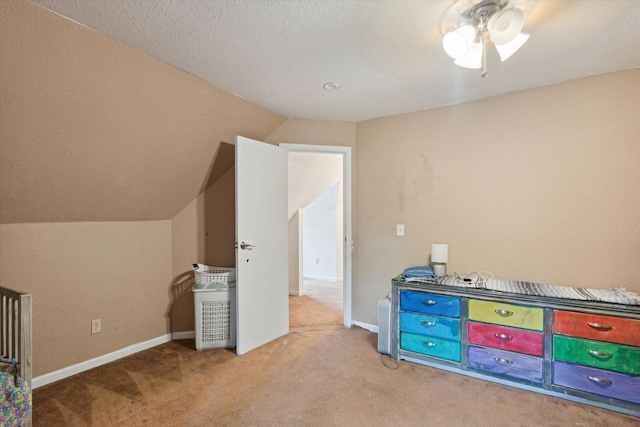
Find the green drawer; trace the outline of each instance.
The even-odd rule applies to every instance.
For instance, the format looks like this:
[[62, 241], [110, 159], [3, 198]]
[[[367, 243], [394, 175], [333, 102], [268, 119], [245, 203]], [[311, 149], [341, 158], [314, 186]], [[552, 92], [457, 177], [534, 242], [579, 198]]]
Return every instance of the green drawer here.
[[634, 375], [640, 375], [640, 348], [598, 341], [589, 340], [558, 335], [554, 335], [553, 340], [553, 356], [555, 360], [589, 366]]

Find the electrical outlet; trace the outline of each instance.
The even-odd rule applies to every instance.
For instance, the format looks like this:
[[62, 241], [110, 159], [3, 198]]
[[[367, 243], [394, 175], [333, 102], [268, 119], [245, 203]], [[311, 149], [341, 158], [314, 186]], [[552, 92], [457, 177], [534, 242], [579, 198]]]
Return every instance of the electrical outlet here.
[[319, 264], [320, 263], [320, 259], [319, 258], [315, 258], [315, 264]]
[[404, 225], [402, 224], [397, 224], [397, 236], [404, 236]]
[[101, 319], [96, 319], [91, 321], [91, 334], [101, 333]]

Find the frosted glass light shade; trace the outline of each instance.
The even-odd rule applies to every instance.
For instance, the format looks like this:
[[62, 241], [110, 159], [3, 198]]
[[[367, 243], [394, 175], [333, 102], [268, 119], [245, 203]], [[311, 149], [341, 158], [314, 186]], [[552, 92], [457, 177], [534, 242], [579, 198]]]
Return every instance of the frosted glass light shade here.
[[456, 59], [464, 57], [468, 52], [471, 44], [475, 36], [475, 29], [470, 25], [466, 25], [444, 35], [443, 40], [443, 47], [445, 51], [451, 58]]
[[499, 54], [502, 63], [506, 60], [516, 52], [529, 38], [529, 34], [524, 33], [520, 33], [510, 42], [506, 44], [502, 45], [496, 45], [496, 48]]
[[448, 260], [448, 244], [432, 244], [431, 259], [432, 263], [446, 263]]
[[520, 9], [512, 8], [497, 13], [490, 18], [488, 25], [488, 29], [492, 43], [496, 45], [502, 45], [510, 42], [519, 34], [523, 27], [524, 23], [524, 17]]
[[482, 65], [482, 61], [483, 45], [480, 43], [472, 43], [470, 47], [467, 55], [454, 61], [454, 64], [464, 68], [473, 69], [480, 69]]

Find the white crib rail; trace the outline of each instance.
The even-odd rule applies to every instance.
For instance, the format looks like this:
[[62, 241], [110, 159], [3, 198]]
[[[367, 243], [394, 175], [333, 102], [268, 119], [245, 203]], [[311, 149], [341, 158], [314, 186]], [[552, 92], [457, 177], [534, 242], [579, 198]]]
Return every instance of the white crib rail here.
[[31, 317], [32, 302], [31, 295], [18, 292], [6, 288], [0, 287], [0, 354], [10, 358], [16, 358], [20, 364], [20, 375], [31, 387], [32, 373], [32, 353], [31, 338], [32, 334]]

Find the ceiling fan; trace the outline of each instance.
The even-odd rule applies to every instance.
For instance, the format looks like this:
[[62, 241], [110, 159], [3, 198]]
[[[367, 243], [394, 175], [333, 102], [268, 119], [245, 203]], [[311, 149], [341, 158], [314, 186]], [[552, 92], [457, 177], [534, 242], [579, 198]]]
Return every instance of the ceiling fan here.
[[487, 49], [490, 43], [494, 45], [502, 62], [507, 59], [523, 46], [529, 38], [529, 34], [522, 32], [526, 18], [531, 14], [536, 0], [456, 0], [444, 13], [441, 20], [440, 29], [443, 36], [443, 47], [446, 53], [453, 59], [455, 64], [461, 67], [473, 69], [482, 69], [481, 76], [485, 79], [489, 74], [487, 67]]

